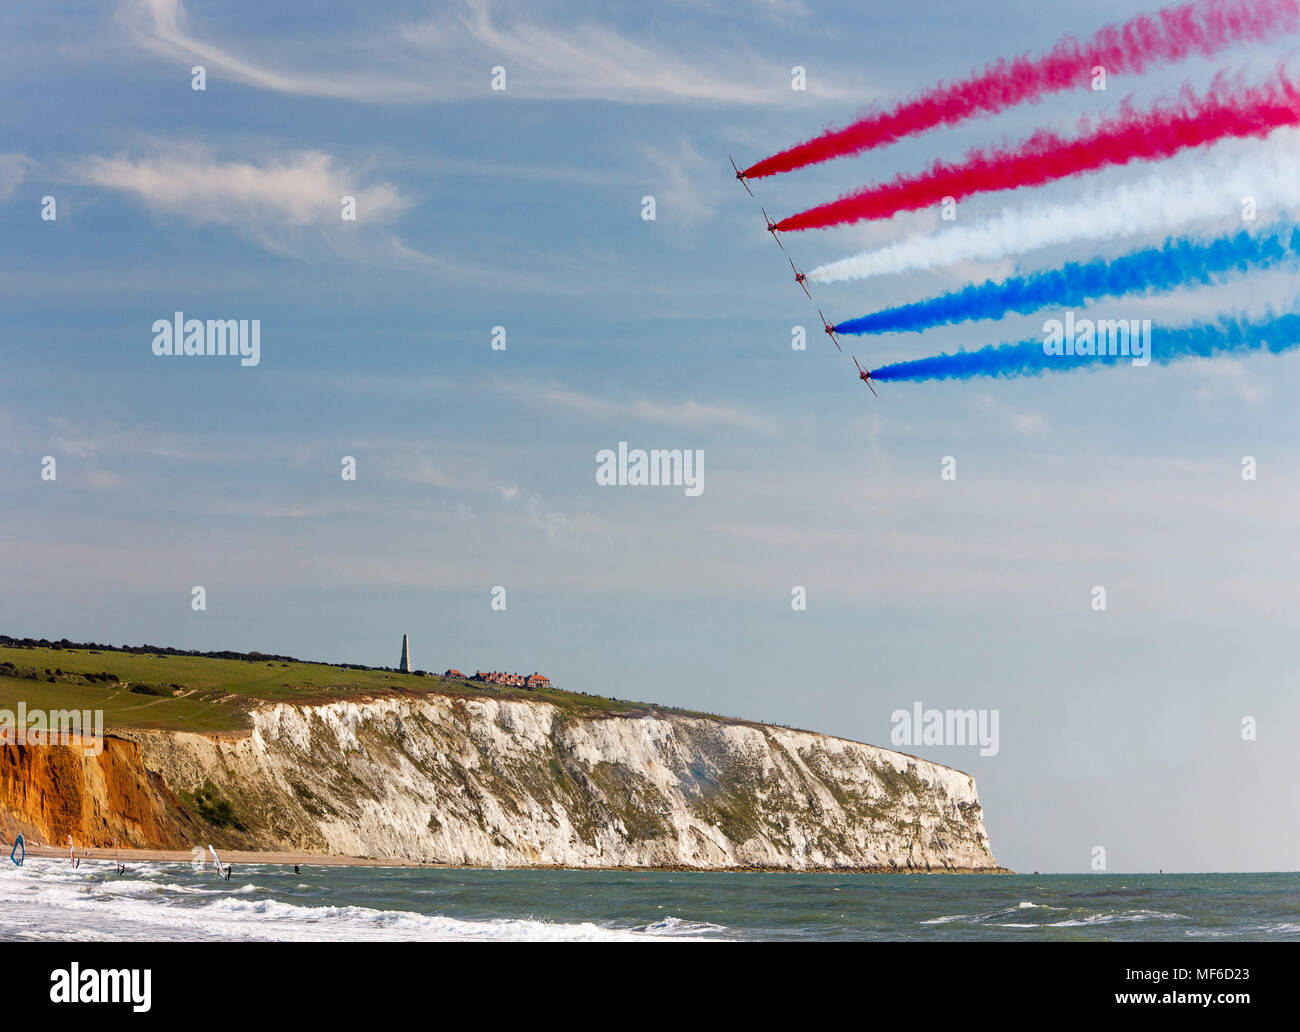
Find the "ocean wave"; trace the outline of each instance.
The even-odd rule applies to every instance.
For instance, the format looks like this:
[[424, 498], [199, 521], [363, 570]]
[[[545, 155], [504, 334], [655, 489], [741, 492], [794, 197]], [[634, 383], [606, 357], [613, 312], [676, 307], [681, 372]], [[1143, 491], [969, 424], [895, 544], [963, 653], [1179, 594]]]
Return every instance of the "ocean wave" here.
[[[945, 915], [920, 921], [921, 925], [937, 925], [965, 922], [976, 924], [990, 924], [1009, 929], [1033, 929], [1083, 927], [1120, 922], [1138, 922], [1163, 919], [1180, 920], [1182, 915], [1146, 910], [1115, 912], [1077, 913], [1084, 908], [1056, 906], [1028, 901], [1020, 901], [1014, 906], [1003, 907], [980, 914]], [[1051, 913], [1074, 911], [1076, 915], [1056, 920], [1050, 919]], [[1041, 920], [1025, 922], [1024, 917], [1032, 916], [1041, 914]]]
[[670, 916], [659, 921], [637, 927], [633, 930], [652, 935], [681, 936], [686, 935], [701, 935], [715, 933], [722, 933], [728, 930], [725, 926], [703, 921], [690, 921]]
[[936, 925], [964, 921], [976, 923], [998, 923], [1008, 927], [1038, 927], [1038, 925], [1012, 925], [1001, 919], [1020, 915], [1027, 910], [1055, 911], [1069, 909], [1062, 907], [1055, 907], [1030, 901], [1020, 901], [1013, 907], [1005, 907], [979, 914], [966, 914], [946, 915], [919, 921], [923, 925]]
[[[678, 941], [726, 930], [718, 926], [669, 917], [642, 928], [615, 928], [589, 921], [562, 923], [527, 918], [465, 919], [356, 906], [309, 906], [268, 898], [249, 899], [250, 895], [269, 891], [251, 883], [234, 888], [211, 885], [158, 884], [147, 880], [110, 880], [49, 860], [0, 875], [0, 926], [12, 938], [52, 940], [237, 940], [334, 941], [372, 940], [447, 941]], [[41, 921], [32, 924], [32, 905], [40, 906]]]
[[[573, 941], [616, 941], [664, 937], [664, 931], [610, 928], [593, 922], [556, 923], [526, 918], [503, 918], [474, 921], [437, 915], [424, 915], [407, 911], [390, 911], [351, 906], [322, 906], [310, 907], [269, 899], [251, 901], [227, 898], [206, 905], [202, 910], [215, 924], [224, 925], [227, 915], [243, 925], [251, 915], [259, 919], [251, 924], [263, 931], [282, 931], [295, 938], [355, 939], [362, 938], [438, 940]], [[670, 919], [658, 923], [666, 929], [676, 928]], [[673, 938], [696, 933], [668, 931]]]
[[1107, 924], [1119, 922], [1142, 922], [1152, 920], [1183, 920], [1183, 915], [1156, 911], [1141, 911], [1091, 914], [1084, 917], [1048, 923], [1049, 927], [1076, 927]]
[[[1113, 939], [1220, 941], [1231, 938], [1300, 940], [1300, 881], [1286, 881], [1261, 904], [1252, 882], [1246, 889], [1167, 891], [1139, 894], [1124, 888], [1102, 894], [1057, 891], [1033, 883], [952, 881], [919, 899], [832, 891], [846, 887], [764, 876], [752, 878], [753, 892], [710, 894], [716, 881], [708, 876], [663, 876], [661, 886], [618, 873], [425, 871], [414, 869], [329, 868], [296, 877], [280, 866], [239, 865], [230, 883], [210, 871], [192, 872], [187, 864], [132, 863], [121, 877], [110, 862], [84, 862], [76, 869], [65, 858], [31, 857], [23, 868], [0, 867], [0, 939], [67, 941], [315, 941], [712, 941], [761, 937], [838, 938]], [[1083, 876], [1066, 886], [1083, 886]]]
[[979, 922], [999, 922], [1005, 918], [1022, 916], [1025, 910], [1061, 910], [1069, 908], [1053, 907], [1043, 904], [1037, 904], [1027, 901], [1021, 901], [1013, 907], [1003, 907], [970, 919]]
[[1184, 931], [1184, 935], [1195, 938], [1209, 938], [1216, 939], [1234, 937], [1242, 937], [1260, 939], [1267, 937], [1282, 938], [1300, 938], [1300, 923], [1285, 921], [1272, 924], [1231, 927], [1214, 929], [1210, 928], [1189, 928]]

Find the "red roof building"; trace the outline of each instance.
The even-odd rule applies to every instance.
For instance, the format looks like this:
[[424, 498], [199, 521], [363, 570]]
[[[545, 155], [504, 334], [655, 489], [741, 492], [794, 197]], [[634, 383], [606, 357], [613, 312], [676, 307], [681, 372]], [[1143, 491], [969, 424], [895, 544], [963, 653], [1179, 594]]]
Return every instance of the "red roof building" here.
[[[473, 677], [467, 679], [493, 684], [515, 687], [521, 687], [533, 690], [540, 688], [551, 688], [550, 679], [537, 673], [527, 676], [518, 674], [493, 671], [489, 672], [477, 671]], [[464, 676], [454, 671], [449, 671], [445, 676]]]

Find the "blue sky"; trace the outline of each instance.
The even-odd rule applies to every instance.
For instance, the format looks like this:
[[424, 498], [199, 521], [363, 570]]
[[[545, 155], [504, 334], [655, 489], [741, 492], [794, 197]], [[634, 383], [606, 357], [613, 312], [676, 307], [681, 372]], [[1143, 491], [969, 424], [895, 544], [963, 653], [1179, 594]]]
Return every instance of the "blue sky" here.
[[[565, 687], [764, 719], [888, 745], [891, 712], [913, 705], [1000, 710], [1001, 751], [926, 746], [909, 750], [976, 775], [998, 857], [1019, 870], [1087, 870], [1093, 846], [1106, 846], [1111, 870], [1293, 869], [1298, 847], [1295, 512], [1300, 511], [1295, 355], [1124, 369], [1025, 380], [884, 386], [877, 402], [819, 333], [817, 318], [762, 226], [759, 202], [776, 218], [927, 162], [1134, 101], [1148, 104], [1225, 66], [1257, 78], [1295, 45], [1294, 37], [1011, 111], [871, 154], [756, 183], [754, 201], [731, 179], [728, 152], [744, 165], [884, 100], [1135, 13], [1136, 4], [920, 3], [854, 14], [815, 3], [625, 5], [593, 15], [574, 5], [268, 5], [154, 1], [10, 7], [0, 16], [3, 141], [0, 145], [0, 283], [6, 390], [0, 396], [0, 626], [9, 634], [271, 651], [339, 661], [394, 665], [405, 631], [417, 666], [540, 670]], [[989, 277], [1153, 243], [1143, 238], [817, 288], [816, 299], [836, 321]], [[1175, 324], [1222, 312], [1291, 307], [1293, 274], [1279, 271], [1195, 292], [1095, 305], [1095, 312]], [[173, 314], [262, 320], [261, 365], [153, 356], [151, 324]], [[633, 447], [703, 449], [706, 491], [597, 487], [595, 454], [624, 440]], [[1042, 315], [845, 342], [867, 365], [1038, 334]], [[879, 242], [936, 231], [938, 214], [918, 211], [880, 225], [786, 236], [787, 251], [807, 269]], [[1034, 192], [1062, 200], [1143, 174], [1124, 168]], [[962, 203], [962, 219], [997, 212], [1022, 198], [999, 194]], [[357, 222], [339, 219], [341, 195], [358, 197]], [[793, 325], [809, 328], [808, 351], [790, 350]], [[1241, 456], [1257, 457], [1259, 480], [1242, 482]], [[1258, 720], [1259, 741], [1240, 741], [1242, 716]], [[40, 480], [42, 456], [57, 457], [58, 481]], [[341, 456], [357, 457], [357, 481], [339, 478]], [[808, 91], [789, 89], [793, 65], [807, 68]], [[207, 611], [190, 610], [191, 586], [207, 588]], [[1090, 608], [1092, 586], [1108, 588], [1107, 612]], [[792, 586], [807, 588], [807, 612], [790, 609]], [[206, 67], [207, 91], [190, 89], [192, 65]], [[490, 609], [493, 586], [507, 587], [507, 611]], [[40, 220], [45, 195], [57, 198], [57, 221]], [[507, 90], [489, 89], [495, 65], [507, 68]], [[492, 327], [506, 327], [507, 350], [491, 350]], [[947, 455], [957, 458], [956, 482], [938, 476]], [[643, 196], [656, 197], [656, 221], [641, 219]]]

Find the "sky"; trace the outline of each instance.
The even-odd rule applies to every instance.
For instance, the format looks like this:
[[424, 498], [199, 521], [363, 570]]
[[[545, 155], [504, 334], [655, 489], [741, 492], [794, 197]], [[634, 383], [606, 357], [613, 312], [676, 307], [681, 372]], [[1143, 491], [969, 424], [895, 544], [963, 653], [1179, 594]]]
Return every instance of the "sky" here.
[[[938, 211], [785, 237], [782, 253], [764, 231], [760, 203], [776, 219], [904, 171], [1133, 104], [1151, 104], [1226, 68], [1256, 80], [1290, 57], [1300, 35], [1050, 98], [870, 153], [755, 182], [752, 200], [730, 173], [874, 105], [1147, 9], [1121, 0], [1089, 4], [927, 0], [855, 11], [807, 0], [601, 5], [470, 3], [320, 4], [127, 1], [6, 6], [0, 15], [0, 342], [0, 630], [10, 635], [284, 653], [307, 659], [395, 666], [406, 632], [416, 667], [540, 671], [565, 688], [780, 723], [887, 746], [899, 708], [997, 710], [999, 751], [952, 743], [903, 749], [975, 776], [995, 854], [1015, 870], [1086, 872], [1102, 846], [1108, 871], [1294, 870], [1300, 853], [1297, 662], [1298, 357], [1282, 354], [1001, 380], [883, 384], [873, 399], [853, 367], [1038, 336], [1041, 314], [828, 344], [815, 309], [838, 321], [982, 280], [1160, 243], [1158, 235], [1042, 249], [1007, 259], [817, 287], [812, 306], [789, 274], [882, 243], [940, 231]], [[1090, 306], [1090, 316], [1151, 318], [1157, 329], [1215, 315], [1292, 309], [1294, 272], [1282, 269], [1210, 287]], [[154, 321], [186, 318], [260, 319], [261, 362], [154, 355]], [[620, 444], [702, 451], [704, 491], [597, 484], [597, 454]], [[961, 202], [959, 221], [1120, 185], [1150, 170], [1137, 166]], [[1191, 150], [1169, 164], [1194, 175], [1208, 158]], [[793, 327], [807, 328], [807, 350], [791, 349]], [[341, 218], [341, 197], [356, 198], [356, 221]]]

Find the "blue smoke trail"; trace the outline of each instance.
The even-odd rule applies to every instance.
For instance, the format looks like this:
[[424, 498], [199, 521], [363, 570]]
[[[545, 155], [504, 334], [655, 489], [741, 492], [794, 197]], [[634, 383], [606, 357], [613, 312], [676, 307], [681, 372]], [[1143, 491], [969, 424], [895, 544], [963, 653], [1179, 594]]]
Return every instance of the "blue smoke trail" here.
[[1140, 292], [1162, 291], [1193, 284], [1204, 285], [1230, 273], [1266, 268], [1300, 257], [1300, 229], [1281, 224], [1260, 237], [1245, 230], [1204, 243], [1187, 238], [1167, 240], [1162, 247], [1150, 248], [1111, 260], [1097, 259], [996, 282], [990, 281], [923, 301], [886, 309], [836, 325], [838, 333], [859, 334], [911, 331], [970, 320], [997, 319], [1010, 312], [1029, 313], [1051, 306], [1070, 307], [1101, 299]]
[[[869, 373], [872, 378], [881, 382], [899, 381], [964, 380], [979, 376], [1003, 378], [1040, 375], [1049, 372], [1062, 372], [1103, 365], [1112, 366], [1132, 361], [1131, 357], [1118, 355], [1057, 355], [1045, 353], [1043, 340], [1035, 339], [1016, 343], [987, 346], [976, 351], [945, 354], [887, 365]], [[1230, 318], [1157, 332], [1155, 341], [1147, 341], [1151, 363], [1165, 364], [1187, 357], [1211, 357], [1233, 353], [1263, 351], [1278, 354], [1300, 346], [1300, 314], [1288, 314], [1255, 321]]]

